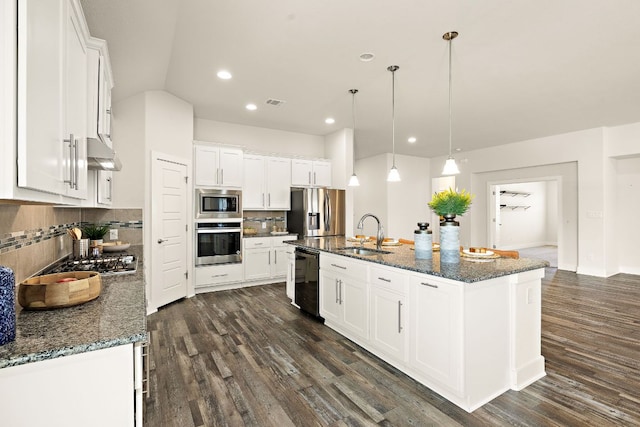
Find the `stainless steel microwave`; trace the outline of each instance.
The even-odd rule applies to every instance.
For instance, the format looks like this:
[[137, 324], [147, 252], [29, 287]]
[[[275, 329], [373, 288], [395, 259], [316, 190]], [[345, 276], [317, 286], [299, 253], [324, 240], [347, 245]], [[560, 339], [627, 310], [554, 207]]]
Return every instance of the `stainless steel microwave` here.
[[241, 190], [211, 189], [196, 189], [195, 202], [196, 200], [196, 219], [210, 219], [233, 218], [242, 218], [242, 208], [241, 204], [242, 198]]

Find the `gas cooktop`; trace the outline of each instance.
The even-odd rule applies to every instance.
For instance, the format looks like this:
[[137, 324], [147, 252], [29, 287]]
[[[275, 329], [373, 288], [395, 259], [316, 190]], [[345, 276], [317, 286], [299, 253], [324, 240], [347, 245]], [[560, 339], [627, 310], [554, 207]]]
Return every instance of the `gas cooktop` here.
[[74, 258], [70, 256], [53, 264], [42, 273], [47, 274], [76, 271], [95, 271], [105, 276], [119, 274], [132, 274], [136, 272], [138, 260], [134, 255], [125, 253], [120, 253], [116, 254], [103, 254], [97, 257], [83, 258]]

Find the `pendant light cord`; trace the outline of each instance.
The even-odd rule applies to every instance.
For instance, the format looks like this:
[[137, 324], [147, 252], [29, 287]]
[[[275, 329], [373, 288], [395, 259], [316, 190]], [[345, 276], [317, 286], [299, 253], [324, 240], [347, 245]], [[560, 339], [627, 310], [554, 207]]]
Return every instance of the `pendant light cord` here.
[[452, 158], [452, 82], [452, 64], [451, 53], [452, 39], [454, 38], [449, 38], [448, 42], [449, 46], [449, 73], [448, 77], [449, 83], [449, 158]]
[[392, 73], [392, 147], [393, 157], [392, 161], [393, 165], [392, 165], [395, 169], [395, 72], [397, 67], [391, 69]]
[[356, 144], [356, 103], [355, 96], [358, 92], [358, 89], [350, 89], [349, 91], [352, 95], [352, 113], [353, 135], [353, 153], [352, 157], [353, 157], [352, 165], [353, 169], [352, 173], [355, 174], [355, 166]]

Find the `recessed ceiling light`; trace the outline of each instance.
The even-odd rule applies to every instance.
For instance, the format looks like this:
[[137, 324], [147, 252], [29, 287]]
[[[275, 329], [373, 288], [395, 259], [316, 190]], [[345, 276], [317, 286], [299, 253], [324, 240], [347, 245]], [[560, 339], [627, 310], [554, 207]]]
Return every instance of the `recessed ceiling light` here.
[[463, 150], [460, 148], [455, 148], [456, 153], [457, 152], [461, 152]]
[[257, 110], [257, 106], [254, 104], [250, 103], [245, 106], [246, 109], [252, 111]]
[[408, 140], [409, 143], [415, 143], [417, 141], [416, 137], [409, 137]]
[[221, 70], [217, 72], [217, 77], [224, 80], [227, 80], [232, 78], [232, 76], [230, 72], [225, 70]]
[[328, 118], [326, 118], [325, 121], [326, 124], [333, 124], [335, 123], [335, 119], [330, 117]]
[[361, 61], [365, 62], [369, 62], [373, 60], [375, 56], [373, 53], [361, 53], [359, 57]]

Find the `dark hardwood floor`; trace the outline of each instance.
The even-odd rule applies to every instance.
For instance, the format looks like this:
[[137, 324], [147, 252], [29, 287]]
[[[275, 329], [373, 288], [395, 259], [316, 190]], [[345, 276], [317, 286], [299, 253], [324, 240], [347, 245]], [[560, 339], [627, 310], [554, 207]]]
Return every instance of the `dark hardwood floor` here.
[[303, 315], [288, 302], [283, 284], [204, 294], [166, 306], [147, 318], [151, 337], [150, 378], [151, 395], [146, 401], [145, 426], [164, 426], [384, 426], [481, 426], [494, 425], [527, 426], [640, 425], [640, 277], [622, 274], [603, 279], [548, 268], [543, 283], [542, 351], [546, 361], [547, 376], [519, 392], [509, 391], [469, 414], [321, 324]]

